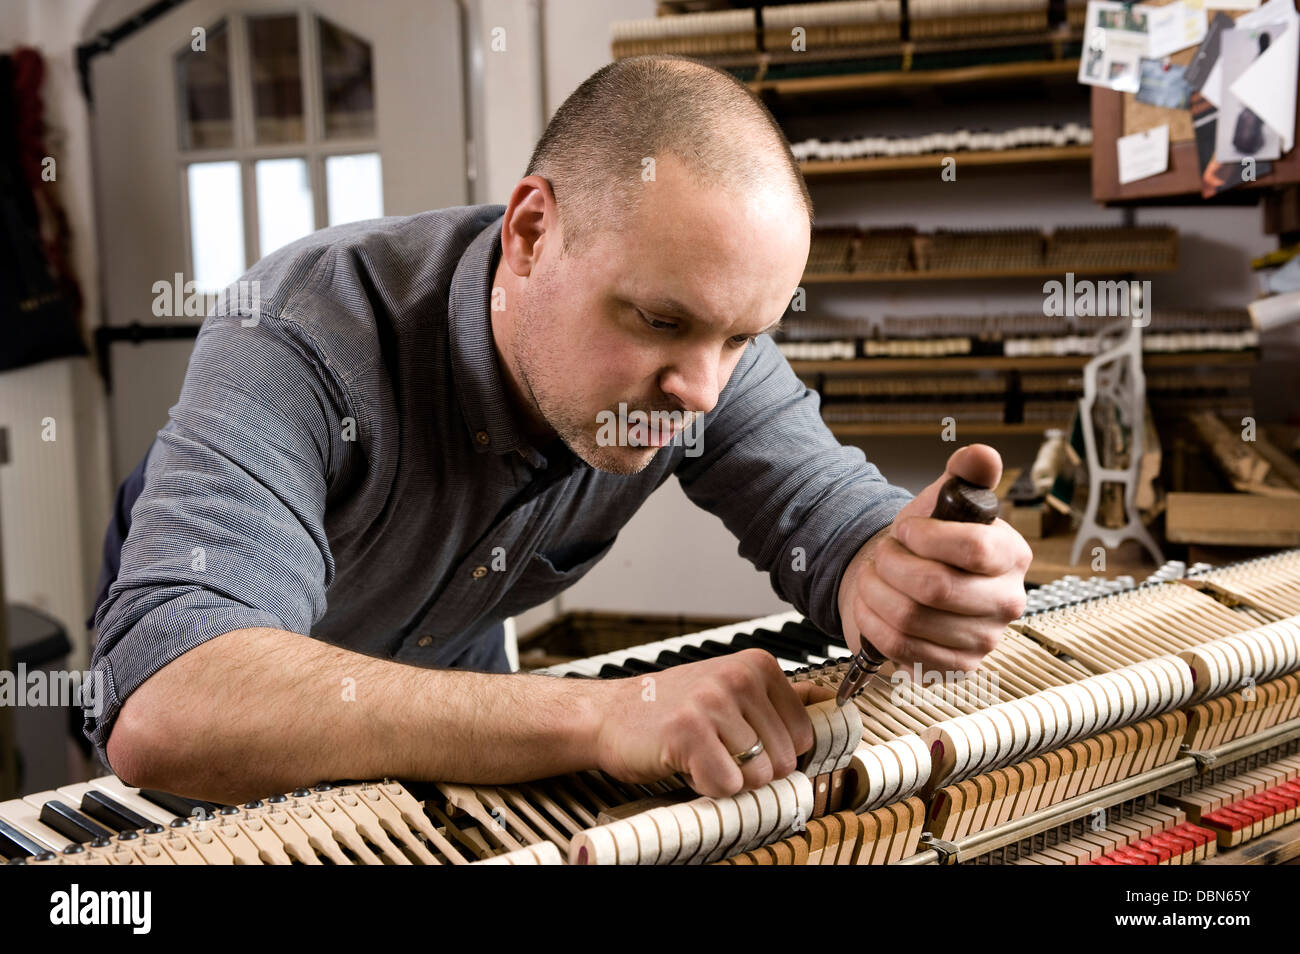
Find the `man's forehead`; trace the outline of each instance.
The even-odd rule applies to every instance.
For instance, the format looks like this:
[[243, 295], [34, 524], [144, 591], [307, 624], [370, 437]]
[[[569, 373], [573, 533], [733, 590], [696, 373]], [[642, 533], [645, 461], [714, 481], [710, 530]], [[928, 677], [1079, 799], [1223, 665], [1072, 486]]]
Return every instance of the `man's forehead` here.
[[765, 247], [744, 238], [749, 223], [727, 221], [698, 212], [641, 221], [644, 227], [631, 227], [607, 234], [605, 248], [593, 248], [595, 268], [606, 273], [608, 286], [616, 294], [653, 313], [748, 332], [757, 332], [781, 316], [806, 263], [807, 244], [797, 249]]

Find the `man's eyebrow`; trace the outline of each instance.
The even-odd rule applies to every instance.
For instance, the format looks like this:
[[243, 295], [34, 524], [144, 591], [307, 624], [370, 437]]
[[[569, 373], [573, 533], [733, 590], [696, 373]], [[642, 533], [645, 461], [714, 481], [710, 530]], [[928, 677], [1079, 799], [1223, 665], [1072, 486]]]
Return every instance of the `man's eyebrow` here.
[[[658, 297], [645, 300], [646, 307], [655, 313], [664, 316], [685, 318], [694, 321], [700, 321], [691, 310], [675, 299], [670, 297]], [[758, 335], [774, 333], [780, 328], [783, 318], [779, 318], [766, 328], [756, 333]]]
[[670, 297], [646, 298], [645, 303], [648, 308], [657, 314], [674, 317], [682, 317], [695, 321], [699, 320], [691, 310], [675, 299]]

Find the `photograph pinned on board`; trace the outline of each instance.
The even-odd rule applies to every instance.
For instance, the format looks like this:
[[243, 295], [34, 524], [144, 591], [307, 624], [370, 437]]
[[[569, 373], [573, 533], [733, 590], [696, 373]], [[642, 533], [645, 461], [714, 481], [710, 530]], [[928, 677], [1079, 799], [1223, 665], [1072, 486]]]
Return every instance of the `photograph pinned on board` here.
[[1104, 3], [1098, 5], [1097, 21], [1099, 26], [1106, 30], [1117, 30], [1145, 34], [1147, 30], [1147, 16], [1146, 11], [1121, 3]]
[[1137, 92], [1139, 85], [1138, 61], [1148, 54], [1147, 13], [1139, 8], [1106, 0], [1090, 0], [1087, 7], [1083, 46], [1077, 81], [1089, 85], [1102, 86], [1125, 92]]
[[1148, 105], [1172, 109], [1187, 109], [1190, 91], [1185, 78], [1186, 67], [1159, 59], [1143, 58], [1140, 63], [1140, 85], [1136, 95], [1137, 100]]

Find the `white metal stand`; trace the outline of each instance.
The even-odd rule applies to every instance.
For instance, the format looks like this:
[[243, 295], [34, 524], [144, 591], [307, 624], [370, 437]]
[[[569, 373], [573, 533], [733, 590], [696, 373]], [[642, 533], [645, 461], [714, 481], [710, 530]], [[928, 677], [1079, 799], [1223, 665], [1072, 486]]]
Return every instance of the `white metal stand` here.
[[[1084, 368], [1084, 396], [1079, 405], [1087, 459], [1089, 493], [1086, 509], [1071, 552], [1071, 563], [1076, 565], [1084, 544], [1095, 538], [1108, 548], [1115, 548], [1128, 539], [1136, 540], [1150, 552], [1157, 566], [1165, 563], [1161, 551], [1141, 521], [1135, 501], [1142, 454], [1145, 423], [1145, 381], [1142, 366], [1141, 329], [1128, 318], [1106, 327], [1100, 332], [1098, 353]], [[1124, 468], [1108, 467], [1099, 450], [1093, 411], [1100, 404], [1103, 409], [1114, 411], [1124, 432], [1128, 435], [1128, 465]], [[1123, 484], [1125, 523], [1115, 528], [1101, 526], [1096, 520], [1104, 483]]]

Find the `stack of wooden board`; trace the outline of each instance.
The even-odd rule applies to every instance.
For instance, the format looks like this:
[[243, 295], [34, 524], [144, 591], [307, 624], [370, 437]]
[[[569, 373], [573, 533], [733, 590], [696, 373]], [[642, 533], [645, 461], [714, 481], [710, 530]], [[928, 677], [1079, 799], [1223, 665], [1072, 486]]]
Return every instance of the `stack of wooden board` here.
[[1300, 466], [1291, 454], [1272, 440], [1251, 418], [1226, 422], [1211, 411], [1188, 415], [1196, 432], [1235, 493], [1200, 493], [1172, 492], [1167, 497], [1166, 537], [1172, 542], [1227, 545], [1291, 546], [1300, 544]]

